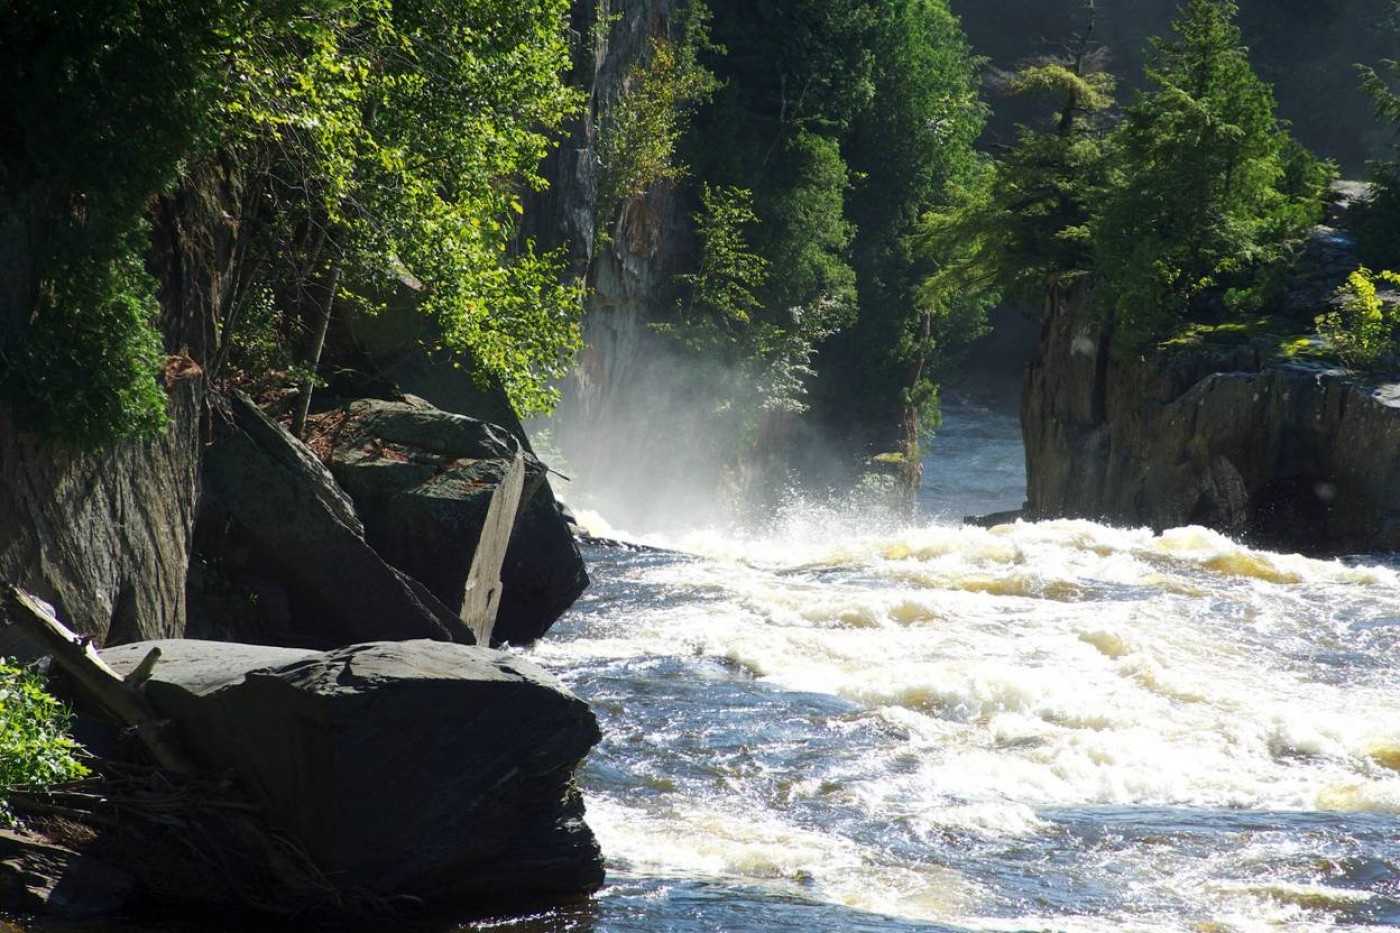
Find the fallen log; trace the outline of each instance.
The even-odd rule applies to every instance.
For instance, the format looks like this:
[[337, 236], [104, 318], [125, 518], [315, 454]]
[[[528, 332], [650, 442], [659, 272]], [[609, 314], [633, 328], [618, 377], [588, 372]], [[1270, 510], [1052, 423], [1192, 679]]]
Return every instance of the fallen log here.
[[168, 723], [157, 715], [140, 692], [141, 684], [149, 678], [160, 656], [159, 648], [153, 648], [127, 678], [123, 679], [102, 660], [89, 639], [75, 633], [58, 620], [49, 606], [17, 586], [10, 586], [3, 603], [3, 623], [17, 627], [43, 647], [57, 665], [69, 675], [78, 691], [109, 714], [119, 725], [132, 729], [160, 766], [172, 772], [188, 773], [194, 769], [169, 733]]
[[478, 645], [489, 646], [496, 620], [502, 588], [502, 569], [515, 524], [525, 480], [525, 465], [523, 452], [517, 448], [511, 464], [491, 497], [476, 551], [473, 557], [465, 585], [460, 618], [473, 630]]

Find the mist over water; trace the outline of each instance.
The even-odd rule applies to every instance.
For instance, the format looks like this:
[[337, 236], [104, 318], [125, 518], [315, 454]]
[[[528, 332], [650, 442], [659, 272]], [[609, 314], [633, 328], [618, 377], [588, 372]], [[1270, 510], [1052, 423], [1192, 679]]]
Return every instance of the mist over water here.
[[610, 885], [589, 909], [494, 925], [490, 929], [631, 931], [772, 930], [1365, 930], [1400, 926], [1400, 573], [1377, 557], [1335, 562], [1250, 550], [1206, 529], [1124, 530], [1078, 521], [963, 528], [960, 516], [1018, 507], [1024, 483], [1015, 416], [953, 405], [928, 464], [919, 520], [900, 525], [831, 503], [795, 504], [760, 530], [702, 527], [637, 535], [584, 512], [594, 531], [669, 549], [588, 548], [594, 586], [531, 656], [562, 677], [597, 710], [606, 736], [581, 775], [593, 825], [610, 859]]

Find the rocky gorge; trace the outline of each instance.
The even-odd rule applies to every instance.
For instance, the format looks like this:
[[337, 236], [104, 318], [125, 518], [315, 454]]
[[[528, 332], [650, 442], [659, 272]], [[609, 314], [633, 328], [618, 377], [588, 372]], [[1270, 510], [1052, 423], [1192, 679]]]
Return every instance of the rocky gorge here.
[[[159, 281], [169, 427], [156, 439], [123, 441], [98, 453], [41, 436], [0, 406], [0, 582], [38, 596], [165, 726], [192, 767], [174, 778], [153, 767], [137, 733], [56, 673], [54, 683], [79, 705], [84, 738], [110, 769], [33, 823], [40, 835], [0, 833], [0, 912], [111, 912], [138, 901], [326, 914], [518, 907], [583, 896], [603, 884], [603, 856], [587, 825], [574, 775], [601, 735], [595, 715], [557, 680], [511, 650], [540, 640], [588, 586], [588, 573], [548, 475], [498, 382], [472, 377], [472, 360], [445, 354], [419, 333], [375, 337], [375, 320], [339, 321], [304, 436], [289, 431], [297, 394], [248, 394], [227, 377], [225, 327], [240, 274], [236, 205], [247, 195], [237, 170], [214, 159], [195, 165], [178, 190], [153, 200], [150, 266]], [[1030, 519], [1081, 517], [1160, 529], [1198, 523], [1265, 546], [1335, 553], [1400, 549], [1400, 392], [1315, 358], [1290, 356], [1277, 335], [1190, 342], [1136, 357], [1119, 352], [1081, 290], [1053, 294], [1022, 396]], [[731, 378], [726, 371], [682, 368], [658, 338], [654, 318], [694, 240], [690, 207], [669, 182], [618, 205], [599, 206], [598, 130], [634, 78], [632, 67], [674, 24], [670, 0], [572, 4], [583, 112], [544, 168], [552, 187], [523, 203], [523, 233], [562, 248], [589, 286], [583, 348], [564, 394], [559, 432], [573, 463], [621, 499], [664, 499], [693, 514], [703, 499], [691, 471], [721, 475], [729, 454], [708, 442], [705, 412], [689, 402], [695, 378]], [[37, 280], [25, 227], [41, 192], [20, 192], [0, 208], [0, 264], [13, 271], [0, 294], [0, 351], [24, 331]], [[1351, 265], [1328, 251], [1318, 284], [1291, 314], [1309, 320]], [[0, 655], [32, 659], [46, 652], [15, 625], [0, 625]], [[191, 844], [229, 859], [186, 860]], [[131, 802], [159, 785], [157, 808]]]

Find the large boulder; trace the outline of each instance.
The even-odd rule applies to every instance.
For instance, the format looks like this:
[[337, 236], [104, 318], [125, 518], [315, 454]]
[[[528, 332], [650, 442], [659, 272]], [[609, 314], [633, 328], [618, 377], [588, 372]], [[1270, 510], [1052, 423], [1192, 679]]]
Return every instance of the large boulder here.
[[[364, 522], [367, 541], [391, 564], [426, 585], [433, 595], [454, 612], [460, 611], [473, 556], [478, 550], [491, 497], [521, 446], [505, 429], [469, 417], [445, 412], [411, 395], [401, 402], [362, 398], [318, 419], [330, 441], [330, 471], [350, 497]], [[525, 485], [501, 570], [502, 592], [491, 643], [526, 644], [540, 637], [587, 587], [586, 569], [562, 512], [546, 481], [546, 467], [532, 455], [525, 453]]]
[[[25, 587], [55, 606], [77, 631], [107, 644], [184, 634], [186, 612], [185, 581], [196, 509], [201, 446], [198, 431], [202, 377], [171, 379], [170, 427], [155, 439], [124, 441], [102, 451], [86, 451], [24, 431], [9, 410], [0, 409], [0, 578]], [[18, 643], [13, 634], [0, 634], [0, 654], [32, 655], [35, 649]]]
[[192, 757], [203, 767], [232, 770], [244, 792], [263, 809], [269, 826], [290, 834], [348, 897], [416, 897], [430, 907], [518, 902], [576, 895], [597, 889], [604, 875], [600, 850], [583, 820], [583, 801], [573, 783], [574, 771], [601, 734], [590, 709], [543, 671], [518, 657], [492, 650], [423, 640], [356, 645], [324, 653], [184, 640], [129, 645], [104, 652], [103, 658], [120, 673], [128, 674], [154, 645], [163, 656], [144, 692], [157, 711], [172, 721]]
[[[366, 541], [365, 530], [354, 507], [314, 454], [244, 396], [235, 393], [216, 409], [211, 419], [213, 436], [204, 456], [203, 493], [196, 537], [200, 573], [192, 580], [192, 634], [234, 640], [323, 648], [371, 640], [429, 638], [472, 644], [471, 630], [421, 584], [385, 562]], [[251, 593], [245, 600], [253, 606], [242, 615], [228, 611], [210, 577]]]

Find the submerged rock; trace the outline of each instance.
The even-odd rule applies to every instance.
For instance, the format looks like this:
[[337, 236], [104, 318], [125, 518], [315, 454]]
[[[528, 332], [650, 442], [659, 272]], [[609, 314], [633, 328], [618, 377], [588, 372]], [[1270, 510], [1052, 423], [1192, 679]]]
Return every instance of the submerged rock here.
[[[441, 410], [411, 395], [404, 401], [361, 399], [321, 418], [331, 441], [330, 471], [352, 499], [365, 525], [367, 540], [389, 563], [426, 585], [433, 595], [455, 613], [461, 609], [466, 578], [479, 545], [490, 498], [516, 454], [518, 443], [504, 428]], [[525, 644], [540, 638], [588, 586], [586, 570], [567, 522], [547, 483], [545, 466], [527, 452], [525, 486], [501, 570], [502, 594], [491, 643]]]
[[590, 709], [532, 663], [494, 650], [429, 641], [362, 644], [323, 653], [184, 640], [135, 644], [103, 652], [104, 660], [125, 675], [157, 644], [163, 655], [145, 692], [152, 705], [175, 724], [191, 755], [204, 767], [230, 770], [272, 827], [291, 834], [335, 885], [356, 898], [413, 896], [429, 907], [525, 902], [581, 895], [602, 885], [603, 863], [596, 841], [583, 821], [583, 801], [572, 781], [576, 768], [601, 735]]

